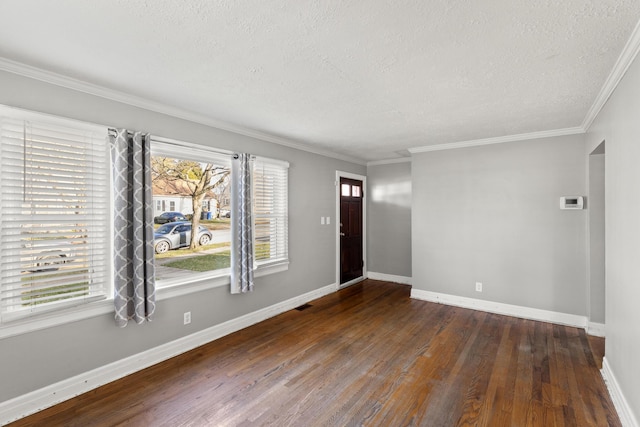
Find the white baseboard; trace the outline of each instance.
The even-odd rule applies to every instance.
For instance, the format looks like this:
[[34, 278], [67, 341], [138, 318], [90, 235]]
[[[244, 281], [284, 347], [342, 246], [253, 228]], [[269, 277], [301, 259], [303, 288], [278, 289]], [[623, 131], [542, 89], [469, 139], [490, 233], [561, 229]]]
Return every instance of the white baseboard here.
[[601, 373], [620, 419], [622, 426], [627, 427], [640, 427], [640, 425], [634, 415], [620, 388], [615, 376], [613, 373], [606, 357], [604, 357]]
[[600, 337], [605, 337], [605, 324], [592, 322], [588, 322], [588, 324], [586, 330], [587, 334], [590, 335]]
[[520, 306], [490, 301], [420, 290], [414, 288], [411, 291], [411, 298], [449, 305], [516, 317], [578, 327], [586, 329], [587, 323], [587, 318], [582, 316]]
[[4, 402], [0, 402], [0, 425], [4, 425], [74, 397], [148, 367], [232, 333], [292, 309], [308, 302], [336, 291], [337, 285], [332, 284], [318, 289], [214, 326], [140, 353], [67, 379]]
[[388, 274], [375, 272], [368, 272], [367, 275], [368, 279], [378, 280], [411, 285], [412, 279], [411, 277], [395, 275]]

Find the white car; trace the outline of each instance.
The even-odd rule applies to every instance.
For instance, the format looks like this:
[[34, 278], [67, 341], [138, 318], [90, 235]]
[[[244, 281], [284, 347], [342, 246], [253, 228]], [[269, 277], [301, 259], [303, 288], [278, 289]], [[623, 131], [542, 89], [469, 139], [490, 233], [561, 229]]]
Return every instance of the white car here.
[[[190, 245], [192, 224], [189, 222], [172, 222], [161, 226], [154, 232], [154, 247], [157, 254], [165, 253], [170, 250], [186, 247]], [[198, 241], [201, 246], [208, 244], [212, 238], [212, 232], [203, 225], [199, 226]]]

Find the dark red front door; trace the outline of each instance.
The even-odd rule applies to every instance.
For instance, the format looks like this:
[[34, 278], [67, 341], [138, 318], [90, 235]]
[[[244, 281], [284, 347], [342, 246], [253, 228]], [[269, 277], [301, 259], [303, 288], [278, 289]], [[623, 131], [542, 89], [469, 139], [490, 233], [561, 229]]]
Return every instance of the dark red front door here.
[[362, 181], [340, 177], [340, 284], [346, 283], [363, 275], [363, 248], [362, 244], [363, 238], [363, 185]]

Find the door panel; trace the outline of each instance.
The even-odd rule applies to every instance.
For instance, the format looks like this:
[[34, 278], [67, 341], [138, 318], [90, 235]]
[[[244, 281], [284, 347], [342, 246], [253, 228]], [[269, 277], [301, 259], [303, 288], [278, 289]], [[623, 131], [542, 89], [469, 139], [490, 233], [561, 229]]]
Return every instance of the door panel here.
[[179, 234], [179, 245], [180, 247], [189, 245], [190, 243], [191, 231], [191, 226], [189, 225], [182, 225], [178, 227], [177, 228], [176, 230]]
[[340, 190], [341, 188], [340, 204], [340, 284], [344, 283], [362, 276], [364, 263], [363, 258], [363, 206], [362, 193], [363, 195], [362, 181], [344, 178], [340, 178]]

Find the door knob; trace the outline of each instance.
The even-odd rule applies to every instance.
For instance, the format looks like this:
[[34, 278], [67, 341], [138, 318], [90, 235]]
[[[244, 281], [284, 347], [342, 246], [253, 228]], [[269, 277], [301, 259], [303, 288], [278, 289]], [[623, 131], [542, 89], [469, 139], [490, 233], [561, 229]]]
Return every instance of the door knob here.
[[345, 233], [341, 232], [340, 231], [340, 236], [345, 236]]

